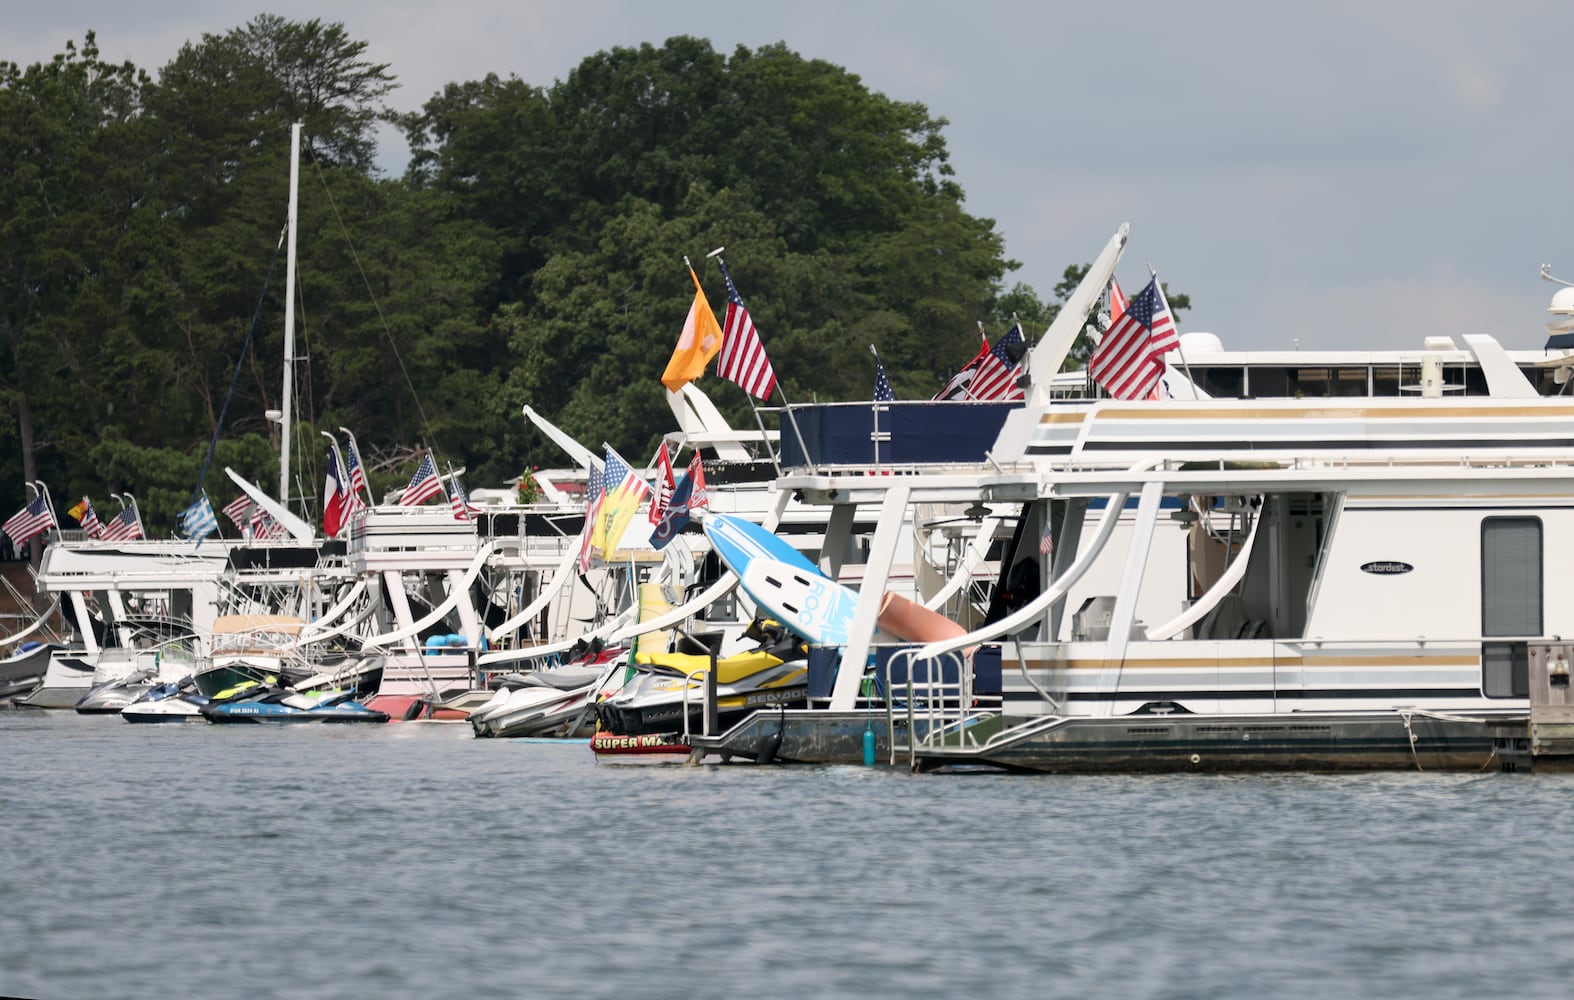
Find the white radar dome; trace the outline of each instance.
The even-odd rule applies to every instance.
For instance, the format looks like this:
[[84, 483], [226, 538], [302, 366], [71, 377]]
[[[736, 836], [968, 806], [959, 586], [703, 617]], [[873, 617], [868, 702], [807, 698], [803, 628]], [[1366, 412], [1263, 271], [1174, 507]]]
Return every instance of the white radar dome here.
[[1180, 350], [1185, 355], [1223, 352], [1222, 342], [1219, 337], [1213, 332], [1184, 332], [1180, 337]]
[[1553, 318], [1545, 325], [1550, 334], [1558, 334], [1574, 331], [1574, 287], [1564, 287], [1555, 292], [1547, 311]]

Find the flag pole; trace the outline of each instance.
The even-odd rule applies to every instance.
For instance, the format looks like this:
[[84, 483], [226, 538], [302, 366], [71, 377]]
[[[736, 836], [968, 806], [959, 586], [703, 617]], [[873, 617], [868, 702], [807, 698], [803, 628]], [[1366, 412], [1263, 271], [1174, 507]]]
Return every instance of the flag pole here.
[[58, 534], [60, 530], [60, 524], [50, 495], [45, 482], [41, 480], [36, 480], [37, 488], [44, 498], [46, 510], [48, 510], [51, 519]]
[[[781, 378], [776, 378], [775, 389], [783, 401], [783, 411], [792, 430], [811, 473], [815, 471], [815, 467], [788, 399], [782, 386]], [[768, 450], [771, 454], [773, 466], [778, 476], [782, 474], [779, 439], [777, 448], [771, 449], [768, 433], [754, 395], [745, 389], [746, 396]], [[716, 258], [719, 266], [727, 278], [726, 266], [720, 255], [726, 247], [719, 247], [706, 256]]]
[[1025, 348], [1024, 354], [1019, 364], [1021, 370], [1018, 376], [1018, 387], [1022, 389], [1025, 400], [1031, 389], [1031, 357], [1035, 344], [1025, 333], [1018, 312], [1014, 311], [1011, 315], [1013, 326], [1022, 337]]
[[[144, 525], [140, 515], [140, 510], [136, 500], [133, 494], [128, 492], [123, 495], [130, 500], [129, 506], [130, 506], [137, 524], [139, 538], [146, 539], [147, 537]], [[124, 500], [122, 502], [123, 509], [127, 505]]]
[[354, 435], [348, 428], [342, 426], [338, 428], [346, 435], [350, 448], [362, 470], [362, 476], [366, 483], [365, 488], [368, 507], [375, 507], [376, 505], [372, 495], [363, 456]]
[[[880, 460], [879, 449], [880, 437], [879, 424], [880, 400], [875, 398], [872, 402], [872, 424], [871, 441], [873, 449], [873, 460], [876, 472], [880, 467]], [[883, 370], [883, 364], [880, 359], [875, 345], [871, 343], [869, 347], [877, 363], [877, 378], [879, 372]]]

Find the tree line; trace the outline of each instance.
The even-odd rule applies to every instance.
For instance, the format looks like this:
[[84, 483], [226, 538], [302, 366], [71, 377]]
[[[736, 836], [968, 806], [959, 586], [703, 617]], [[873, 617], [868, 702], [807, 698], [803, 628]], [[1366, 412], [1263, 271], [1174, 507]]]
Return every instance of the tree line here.
[[[1002, 334], [1015, 314], [1040, 333], [1058, 306], [1017, 282], [994, 221], [969, 215], [944, 142], [945, 118], [870, 90], [849, 70], [772, 45], [723, 53], [693, 36], [596, 53], [547, 88], [495, 75], [445, 86], [416, 113], [393, 114], [384, 103], [397, 78], [339, 24], [266, 16], [184, 45], [158, 72], [103, 60], [92, 32], [45, 64], [0, 63], [0, 135], [14, 168], [0, 175], [0, 479], [21, 503], [21, 483], [44, 479], [58, 499], [134, 490], [153, 534], [165, 534], [192, 495], [211, 439], [218, 449], [204, 485], [218, 504], [236, 493], [219, 471], [227, 464], [265, 485], [277, 482], [280, 430], [292, 433], [298, 495], [317, 498], [326, 459], [320, 430], [353, 429], [377, 490], [401, 487], [424, 449], [467, 471], [470, 486], [497, 485], [533, 463], [561, 461], [519, 415], [527, 402], [593, 447], [603, 441], [642, 459], [672, 423], [658, 378], [687, 312], [693, 288], [681, 263], [720, 246], [791, 399], [866, 399], [873, 379], [867, 345], [876, 344], [899, 398], [926, 398], [977, 349], [977, 321]], [[264, 415], [281, 405], [285, 282], [281, 239], [287, 204], [291, 122], [303, 123], [298, 234], [295, 428], [282, 429]], [[384, 177], [375, 165], [379, 124], [396, 126], [412, 149], [404, 176]], [[742, 391], [708, 379], [704, 385], [727, 417], [752, 425]], [[718, 271], [699, 274], [718, 312], [726, 297]], [[1064, 296], [1079, 270], [1071, 267], [1053, 294]]]

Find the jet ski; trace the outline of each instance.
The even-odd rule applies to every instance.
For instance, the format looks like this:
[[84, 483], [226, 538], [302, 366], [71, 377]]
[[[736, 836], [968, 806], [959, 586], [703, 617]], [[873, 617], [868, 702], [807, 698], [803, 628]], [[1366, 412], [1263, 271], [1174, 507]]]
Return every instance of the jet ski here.
[[226, 697], [224, 692], [199, 708], [202, 717], [213, 723], [257, 723], [268, 722], [291, 723], [344, 723], [361, 722], [384, 723], [390, 720], [386, 713], [369, 709], [357, 700], [355, 688], [324, 687], [306, 691], [273, 684], [244, 682], [235, 693]]
[[804, 707], [807, 703], [807, 648], [802, 639], [772, 619], [755, 619], [744, 634], [758, 643], [757, 648], [719, 659], [707, 654], [677, 652], [639, 653], [634, 658], [635, 675], [624, 684], [623, 690], [596, 705], [596, 715], [603, 731], [629, 737], [651, 734], [699, 733], [704, 727], [706, 673], [714, 667], [716, 673], [717, 721], [723, 730], [761, 707]]
[[139, 699], [154, 686], [155, 672], [151, 669], [138, 669], [126, 675], [94, 685], [74, 705], [75, 711], [81, 714], [116, 714]]
[[121, 710], [120, 714], [125, 721], [133, 723], [169, 723], [203, 721], [200, 709], [210, 700], [198, 692], [193, 678], [189, 677], [180, 681], [158, 685], [148, 690]]
[[499, 690], [488, 703], [470, 714], [468, 718], [477, 737], [513, 738], [533, 736], [562, 738], [588, 736], [595, 730], [594, 706], [598, 698], [621, 687], [627, 651], [624, 647], [603, 648], [598, 645], [577, 661], [520, 675], [510, 675], [506, 680], [508, 686]]

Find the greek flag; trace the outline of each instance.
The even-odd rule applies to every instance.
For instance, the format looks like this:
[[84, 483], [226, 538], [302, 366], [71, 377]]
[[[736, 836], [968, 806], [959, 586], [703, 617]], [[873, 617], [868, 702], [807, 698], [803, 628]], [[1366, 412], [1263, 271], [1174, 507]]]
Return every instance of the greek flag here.
[[200, 544], [205, 537], [217, 531], [218, 525], [214, 510], [208, 498], [204, 492], [197, 501], [182, 511], [179, 516], [180, 531], [183, 536]]

